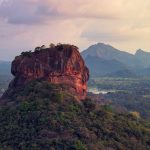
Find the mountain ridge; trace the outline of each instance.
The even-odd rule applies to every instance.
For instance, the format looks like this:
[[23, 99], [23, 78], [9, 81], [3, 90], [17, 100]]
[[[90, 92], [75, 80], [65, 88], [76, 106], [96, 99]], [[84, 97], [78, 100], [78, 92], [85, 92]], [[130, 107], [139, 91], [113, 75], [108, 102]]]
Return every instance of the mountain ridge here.
[[[141, 74], [140, 72], [144, 69], [149, 68], [150, 66], [150, 53], [148, 52], [146, 52], [140, 49], [134, 54], [129, 53], [124, 51], [119, 50], [107, 44], [102, 43], [98, 43], [96, 44], [91, 46], [82, 52], [81, 53], [82, 57], [84, 58], [86, 63], [90, 70], [92, 70], [91, 64], [94, 64], [95, 60], [95, 57], [99, 58], [99, 62], [96, 68], [94, 69], [100, 72], [98, 74], [94, 74], [93, 72], [92, 76], [101, 76], [101, 74], [106, 75], [98, 66], [102, 66], [101, 60], [105, 60], [106, 62], [106, 66], [104, 63], [103, 66], [104, 68], [108, 68], [108, 73], [111, 77], [111, 73], [112, 71], [109, 72], [109, 68], [111, 70], [113, 69], [107, 65], [110, 60], [112, 61], [114, 60], [118, 61], [118, 64], [124, 64], [125, 67], [119, 68], [116, 66], [113, 67], [115, 71], [116, 70], [116, 76], [118, 71], [119, 72], [122, 70], [124, 73], [127, 68], [131, 74], [126, 74], [128, 78], [128, 76], [133, 75], [140, 76]], [[145, 70], [145, 74], [143, 74], [144, 76], [148, 75], [146, 71]], [[89, 58], [88, 56], [90, 56], [90, 60]], [[117, 71], [116, 69], [117, 67], [118, 69]], [[118, 73], [118, 77], [120, 76]], [[93, 61], [92, 59], [93, 56]]]

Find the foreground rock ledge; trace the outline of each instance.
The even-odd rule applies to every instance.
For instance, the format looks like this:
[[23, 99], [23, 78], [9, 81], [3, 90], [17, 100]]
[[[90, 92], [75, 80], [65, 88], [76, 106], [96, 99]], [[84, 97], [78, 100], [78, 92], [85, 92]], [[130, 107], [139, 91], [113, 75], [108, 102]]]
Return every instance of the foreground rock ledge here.
[[89, 71], [84, 62], [79, 52], [77, 47], [72, 45], [65, 45], [60, 44], [51, 48], [47, 48], [33, 52], [28, 52], [22, 53], [22, 55], [16, 57], [12, 64], [11, 73], [15, 76], [14, 80], [10, 84], [9, 88], [16, 88], [22, 86], [23, 86], [30, 81], [37, 79], [42, 79], [48, 81], [49, 83], [56, 84], [63, 84], [67, 85], [67, 92], [71, 93], [74, 97], [78, 99], [78, 100], [85, 99], [87, 92], [87, 82], [89, 78]]

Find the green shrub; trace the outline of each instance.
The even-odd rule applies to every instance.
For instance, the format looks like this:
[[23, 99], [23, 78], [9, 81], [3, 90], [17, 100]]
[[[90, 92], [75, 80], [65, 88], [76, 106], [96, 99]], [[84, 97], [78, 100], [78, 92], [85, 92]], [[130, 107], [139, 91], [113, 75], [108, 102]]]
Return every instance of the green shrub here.
[[64, 98], [63, 92], [59, 92], [57, 93], [53, 93], [52, 96], [52, 100], [55, 102], [59, 102], [59, 103], [63, 102]]
[[32, 56], [32, 52], [30, 51], [26, 52], [22, 52], [21, 55], [22, 56], [27, 57], [31, 57]]
[[82, 143], [82, 142], [78, 140], [78, 141], [75, 142], [75, 150], [87, 150], [87, 149], [86, 145]]

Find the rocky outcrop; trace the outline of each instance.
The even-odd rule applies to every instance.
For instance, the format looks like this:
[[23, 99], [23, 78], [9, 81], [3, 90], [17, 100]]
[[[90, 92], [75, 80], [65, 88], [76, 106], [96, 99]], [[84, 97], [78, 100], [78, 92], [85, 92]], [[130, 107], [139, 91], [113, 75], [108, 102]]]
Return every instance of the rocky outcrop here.
[[40, 49], [42, 50], [37, 50], [34, 52], [26, 52], [22, 53], [22, 55], [16, 57], [12, 64], [11, 73], [15, 76], [14, 80], [10, 84], [9, 88], [16, 88], [22, 86], [31, 81], [37, 79], [42, 79], [47, 81], [53, 84], [64, 84], [68, 86], [68, 92], [75, 96], [78, 99], [85, 99], [87, 92], [87, 82], [89, 78], [89, 71], [84, 62], [79, 52], [77, 47], [72, 45], [65, 45], [59, 44], [61, 45], [54, 46], [50, 48]]

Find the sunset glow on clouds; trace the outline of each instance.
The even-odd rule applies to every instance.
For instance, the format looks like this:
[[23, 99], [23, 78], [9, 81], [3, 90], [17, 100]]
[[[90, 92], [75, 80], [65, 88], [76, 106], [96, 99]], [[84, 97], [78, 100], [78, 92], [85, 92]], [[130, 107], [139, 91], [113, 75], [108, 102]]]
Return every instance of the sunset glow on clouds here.
[[91, 0], [26, 0], [0, 0], [0, 59], [11, 59], [17, 54], [24, 50], [28, 50], [32, 49], [36, 46], [44, 44], [47, 45], [52, 42], [55, 43], [69, 43], [77, 45], [81, 50], [83, 50], [90, 45], [98, 42], [102, 42], [110, 44], [122, 50], [126, 50], [133, 53], [136, 49], [141, 48], [145, 50], [150, 50], [150, 46], [149, 42], [150, 38], [150, 0]]

